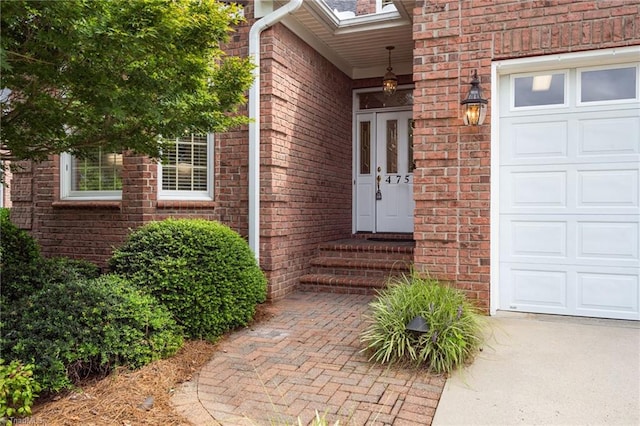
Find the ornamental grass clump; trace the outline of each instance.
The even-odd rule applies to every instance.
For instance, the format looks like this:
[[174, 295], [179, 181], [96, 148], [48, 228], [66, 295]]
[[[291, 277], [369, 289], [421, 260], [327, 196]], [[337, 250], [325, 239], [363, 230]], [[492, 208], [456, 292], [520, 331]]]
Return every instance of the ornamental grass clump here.
[[[471, 359], [480, 346], [482, 339], [481, 316], [473, 304], [467, 299], [462, 291], [443, 284], [431, 278], [423, 278], [415, 274], [393, 279], [389, 284], [370, 305], [371, 310], [367, 318], [368, 326], [362, 334], [361, 339], [370, 355], [369, 360], [383, 364], [402, 363], [425, 367], [436, 373], [447, 373]], [[417, 315], [425, 319], [426, 331], [421, 332], [408, 330], [407, 326]]]

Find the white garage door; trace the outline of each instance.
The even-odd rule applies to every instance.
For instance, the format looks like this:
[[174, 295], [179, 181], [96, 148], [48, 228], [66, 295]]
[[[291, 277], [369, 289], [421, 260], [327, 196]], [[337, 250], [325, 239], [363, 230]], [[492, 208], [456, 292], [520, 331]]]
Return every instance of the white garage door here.
[[499, 217], [499, 308], [505, 310], [640, 320], [639, 261], [640, 227], [640, 126], [639, 63], [632, 62], [605, 66], [570, 68], [538, 71], [534, 73], [500, 76]]

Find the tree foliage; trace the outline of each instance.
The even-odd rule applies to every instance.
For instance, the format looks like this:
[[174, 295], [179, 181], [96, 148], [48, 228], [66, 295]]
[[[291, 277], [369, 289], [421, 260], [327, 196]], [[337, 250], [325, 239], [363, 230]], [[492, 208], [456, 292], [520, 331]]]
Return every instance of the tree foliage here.
[[222, 48], [242, 18], [236, 5], [213, 0], [69, 0], [61, 1], [3, 0], [0, 4], [1, 27], [0, 48], [0, 95], [2, 118], [1, 136], [3, 159], [23, 159], [44, 160], [48, 155], [67, 151], [81, 157], [100, 147], [112, 152], [129, 149], [156, 157], [162, 148], [161, 135], [174, 137], [187, 133], [219, 132], [246, 122], [247, 118], [237, 112], [252, 81], [252, 65], [250, 59], [226, 55]]

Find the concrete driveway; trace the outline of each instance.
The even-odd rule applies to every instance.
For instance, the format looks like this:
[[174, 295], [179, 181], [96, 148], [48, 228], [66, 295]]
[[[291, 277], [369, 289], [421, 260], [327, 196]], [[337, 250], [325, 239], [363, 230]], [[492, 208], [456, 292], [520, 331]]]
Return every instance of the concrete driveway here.
[[637, 322], [512, 313], [504, 312], [488, 319], [490, 336], [484, 349], [471, 366], [456, 373], [448, 379], [433, 421], [435, 425], [640, 425], [640, 326]]

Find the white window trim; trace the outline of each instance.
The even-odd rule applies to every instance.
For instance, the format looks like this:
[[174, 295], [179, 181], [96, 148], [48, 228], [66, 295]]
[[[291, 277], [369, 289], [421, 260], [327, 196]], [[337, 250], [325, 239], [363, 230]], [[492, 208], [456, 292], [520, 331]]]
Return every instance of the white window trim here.
[[[510, 80], [510, 111], [528, 111], [544, 109], [546, 110], [552, 108], [565, 108], [569, 107], [569, 92], [568, 88], [569, 76], [569, 72], [566, 68], [561, 70], [555, 70], [543, 72], [516, 74], [511, 75]], [[564, 103], [526, 106], [515, 106], [515, 80], [518, 78], [534, 77], [549, 74], [564, 74], [564, 88], [563, 86], [564, 93]]]
[[[624, 64], [604, 65], [589, 67], [582, 67], [576, 69], [577, 74], [576, 79], [577, 83], [576, 94], [576, 106], [596, 106], [616, 104], [616, 105], [628, 103], [636, 104], [640, 99], [640, 66], [632, 63], [622, 63]], [[635, 68], [636, 72], [636, 84], [634, 97], [623, 99], [617, 99], [601, 101], [591, 101], [583, 102], [581, 99], [582, 77], [583, 72], [613, 69], [620, 69], [623, 68]]]
[[75, 191], [71, 190], [71, 173], [72, 155], [68, 153], [62, 153], [60, 156], [60, 196], [61, 200], [90, 201], [122, 200], [122, 191]]
[[168, 200], [207, 201], [213, 201], [214, 173], [214, 133], [207, 133], [207, 156], [208, 160], [207, 171], [207, 191], [189, 191], [167, 190], [162, 190], [162, 164], [158, 162], [158, 200]]

